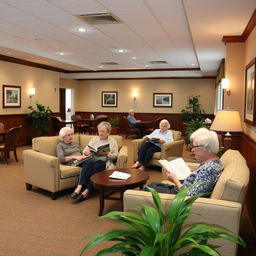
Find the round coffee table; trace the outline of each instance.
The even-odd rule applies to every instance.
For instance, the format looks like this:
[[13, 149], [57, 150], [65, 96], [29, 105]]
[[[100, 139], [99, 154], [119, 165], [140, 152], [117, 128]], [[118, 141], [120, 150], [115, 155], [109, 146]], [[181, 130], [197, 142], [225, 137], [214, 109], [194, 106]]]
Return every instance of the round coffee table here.
[[[115, 200], [122, 201], [123, 199], [123, 194], [127, 189], [131, 189], [139, 187], [141, 187], [147, 183], [145, 182], [149, 179], [149, 175], [146, 172], [135, 169], [123, 168], [118, 168], [120, 169], [115, 169], [103, 171], [95, 174], [91, 177], [92, 185], [93, 183], [94, 188], [98, 189], [100, 193], [100, 204], [99, 211], [98, 215], [101, 216], [103, 212], [104, 206], [104, 200]], [[131, 174], [131, 177], [126, 180], [114, 179], [108, 177], [115, 171], [117, 171]], [[120, 197], [112, 197], [111, 195], [116, 192], [120, 192]]]

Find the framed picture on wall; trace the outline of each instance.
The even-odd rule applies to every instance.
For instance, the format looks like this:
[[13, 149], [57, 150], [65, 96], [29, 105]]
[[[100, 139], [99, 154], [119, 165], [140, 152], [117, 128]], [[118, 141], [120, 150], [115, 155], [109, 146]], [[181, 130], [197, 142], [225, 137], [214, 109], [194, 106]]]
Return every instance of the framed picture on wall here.
[[21, 86], [7, 85], [3, 85], [3, 108], [20, 108], [21, 106]]
[[256, 58], [255, 58], [246, 66], [245, 77], [245, 105], [244, 109], [245, 109], [244, 117], [244, 121], [249, 124], [255, 126], [256, 122], [256, 117], [255, 119], [256, 111], [256, 91], [255, 87], [256, 73], [256, 67], [255, 69], [256, 63]]
[[118, 99], [118, 92], [116, 91], [102, 91], [102, 107], [117, 107]]
[[173, 94], [171, 93], [153, 93], [153, 107], [172, 107], [173, 98]]

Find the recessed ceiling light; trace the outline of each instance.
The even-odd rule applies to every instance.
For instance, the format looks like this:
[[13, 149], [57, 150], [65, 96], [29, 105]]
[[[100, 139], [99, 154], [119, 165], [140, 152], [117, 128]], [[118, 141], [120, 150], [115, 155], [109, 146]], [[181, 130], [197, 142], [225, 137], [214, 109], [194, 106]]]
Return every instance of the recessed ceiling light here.
[[190, 65], [195, 66], [195, 64], [193, 63]]
[[80, 32], [83, 33], [89, 31], [85, 28], [83, 27], [81, 27], [77, 29], [79, 33]]
[[113, 48], [112, 51], [116, 53], [126, 53], [129, 51], [127, 49], [123, 49], [119, 48], [121, 49]]
[[136, 57], [132, 57], [133, 61], [134, 60], [138, 59]]
[[147, 63], [145, 66], [146, 68], [150, 66], [148, 65]]
[[59, 52], [58, 54], [63, 56], [64, 54], [64, 52]]
[[103, 68], [103, 66], [101, 65], [99, 66], [97, 67], [99, 68]]

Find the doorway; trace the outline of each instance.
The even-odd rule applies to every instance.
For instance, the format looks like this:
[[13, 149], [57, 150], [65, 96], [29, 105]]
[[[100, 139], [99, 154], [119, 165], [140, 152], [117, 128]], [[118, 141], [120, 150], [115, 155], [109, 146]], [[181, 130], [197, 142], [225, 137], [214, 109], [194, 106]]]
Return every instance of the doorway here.
[[60, 117], [65, 120], [71, 120], [72, 110], [72, 89], [60, 88], [59, 90], [60, 100], [59, 105], [59, 109]]

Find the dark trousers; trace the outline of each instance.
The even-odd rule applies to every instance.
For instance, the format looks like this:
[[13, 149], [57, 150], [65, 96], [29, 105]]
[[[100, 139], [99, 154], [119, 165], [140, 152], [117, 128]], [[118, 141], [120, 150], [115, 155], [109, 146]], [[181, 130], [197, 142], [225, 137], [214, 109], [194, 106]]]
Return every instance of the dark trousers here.
[[145, 166], [152, 158], [152, 157], [155, 152], [160, 152], [161, 150], [161, 148], [150, 142], [146, 141], [145, 141], [140, 148], [138, 154], [138, 160], [141, 164]]
[[[178, 192], [178, 190], [176, 186], [162, 183], [158, 182], [153, 182], [148, 185], [147, 186], [152, 188], [156, 190], [156, 191], [160, 193], [173, 194], [177, 194]], [[142, 191], [150, 191], [145, 187], [143, 187]]]
[[91, 181], [90, 182], [90, 177], [94, 174], [102, 171], [106, 169], [106, 162], [100, 161], [86, 160], [88, 161], [85, 161], [82, 167], [78, 184], [83, 186], [83, 189], [87, 189], [90, 191], [92, 191], [93, 187]]

